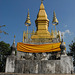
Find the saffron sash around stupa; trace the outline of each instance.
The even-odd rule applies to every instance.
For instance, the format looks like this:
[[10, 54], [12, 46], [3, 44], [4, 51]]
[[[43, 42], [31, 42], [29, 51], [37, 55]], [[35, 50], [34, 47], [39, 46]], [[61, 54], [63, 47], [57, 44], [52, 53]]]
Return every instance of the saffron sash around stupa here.
[[32, 44], [20, 43], [22, 42], [18, 43], [17, 44], [17, 50], [19, 51], [32, 53], [39, 53], [43, 52], [41, 53], [48, 52], [54, 52], [61, 51], [60, 46], [61, 43], [56, 43], [48, 44], [44, 44], [38, 45]]

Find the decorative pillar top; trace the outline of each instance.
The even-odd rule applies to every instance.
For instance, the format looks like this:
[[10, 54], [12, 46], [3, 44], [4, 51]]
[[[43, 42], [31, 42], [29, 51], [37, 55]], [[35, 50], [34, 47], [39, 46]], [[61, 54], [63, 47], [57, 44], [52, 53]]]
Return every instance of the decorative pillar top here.
[[44, 0], [41, 0], [41, 2], [42, 4]]

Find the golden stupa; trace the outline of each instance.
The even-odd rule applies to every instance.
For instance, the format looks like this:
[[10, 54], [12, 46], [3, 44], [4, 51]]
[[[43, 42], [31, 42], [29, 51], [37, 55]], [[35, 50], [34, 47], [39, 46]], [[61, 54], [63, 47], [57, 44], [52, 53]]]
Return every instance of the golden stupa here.
[[49, 38], [47, 39], [51, 38], [50, 33], [48, 30], [49, 22], [49, 18], [48, 20], [47, 15], [42, 1], [40, 7], [37, 17], [37, 18], [35, 22], [36, 24], [36, 29], [37, 27], [35, 34], [31, 36], [31, 38], [32, 40], [40, 38]]
[[29, 8], [28, 11], [27, 17], [25, 23], [25, 24], [27, 27], [27, 31], [24, 31], [23, 34], [23, 41], [18, 43], [17, 44], [17, 50], [19, 51], [33, 53], [48, 52], [55, 52], [60, 51], [60, 46], [61, 42], [60, 31], [57, 31], [56, 28], [57, 24], [58, 26], [58, 21], [56, 17], [55, 10], [53, 13], [53, 18], [52, 25], [55, 26], [55, 30], [54, 31], [52, 26], [51, 30], [51, 34], [48, 30], [49, 24], [49, 18], [48, 20], [47, 15], [43, 4], [43, 0], [41, 0], [41, 3], [40, 8], [38, 13], [37, 18], [35, 21], [36, 25], [36, 31], [34, 31], [34, 27], [32, 31], [29, 31], [28, 27], [32, 24], [31, 23], [30, 19]]
[[[49, 31], [48, 32], [49, 22], [49, 18], [48, 20], [47, 15], [42, 1], [40, 7], [37, 17], [36, 21], [35, 19], [36, 26], [36, 30], [35, 34], [31, 36], [32, 42], [49, 42], [53, 41], [51, 40], [57, 37], [55, 37], [54, 38], [54, 33], [52, 29], [51, 31], [51, 35]], [[53, 19], [52, 23], [53, 25], [53, 22], [56, 27], [56, 24], [58, 24], [58, 20], [57, 20], [55, 12], [53, 12]], [[55, 27], [55, 29], [55, 35], [57, 36], [57, 32]], [[42, 41], [42, 40], [43, 40], [44, 41]]]
[[[28, 11], [27, 20], [26, 18], [25, 25], [27, 26], [27, 30], [26, 34], [24, 30], [23, 35], [23, 42], [25, 42], [25, 39], [28, 39], [30, 35], [31, 37], [30, 36], [31, 41], [29, 42], [36, 43], [40, 43], [38, 42], [46, 43], [50, 42], [49, 43], [53, 41], [53, 39], [57, 38], [59, 36], [60, 37], [60, 34], [58, 33], [59, 31], [57, 33], [56, 26], [57, 24], [58, 26], [58, 21], [56, 17], [55, 10], [53, 13], [53, 19], [52, 23], [55, 27], [55, 31], [54, 32], [52, 28], [51, 30], [51, 34], [48, 30], [49, 24], [49, 18], [48, 20], [47, 16], [43, 3], [43, 1], [41, 1], [41, 3], [40, 8], [38, 13], [37, 18], [35, 21], [36, 25], [36, 31], [34, 31], [34, 28], [31, 34], [30, 32], [29, 34], [28, 30], [28, 26], [32, 25], [31, 24], [29, 12], [29, 9]], [[60, 38], [59, 39], [60, 42]], [[28, 41], [29, 40], [27, 40], [27, 41]]]

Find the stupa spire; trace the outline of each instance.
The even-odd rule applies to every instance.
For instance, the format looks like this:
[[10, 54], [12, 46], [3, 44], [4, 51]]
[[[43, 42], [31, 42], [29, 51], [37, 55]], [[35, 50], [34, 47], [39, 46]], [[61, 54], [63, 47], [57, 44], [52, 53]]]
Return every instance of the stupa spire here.
[[29, 8], [28, 11], [27, 17], [25, 23], [25, 24], [27, 27], [27, 40], [28, 38], [28, 26], [32, 25], [31, 24], [29, 12]]
[[29, 10], [28, 8], [28, 12], [27, 17], [25, 23], [26, 26], [30, 26], [31, 24], [30, 17]]
[[44, 0], [41, 0], [41, 2], [42, 4]]
[[53, 19], [52, 24], [54, 25], [58, 25], [58, 21], [56, 17], [55, 10], [53, 13]]
[[58, 21], [56, 17], [55, 10], [53, 13], [53, 19], [52, 23], [55, 27], [55, 36], [57, 36], [56, 24], [57, 25], [58, 25]]
[[37, 39], [41, 38], [42, 39], [50, 38], [51, 36], [50, 37], [50, 32], [48, 30], [49, 23], [49, 19], [48, 18], [44, 7], [43, 0], [41, 0], [41, 3], [40, 8], [38, 13], [37, 18], [35, 21], [36, 25], [36, 30], [35, 34], [31, 36], [31, 38], [34, 42], [34, 38], [36, 43], [37, 42], [39, 41], [35, 39]]
[[37, 17], [36, 21], [37, 20], [45, 20], [49, 22], [48, 17], [47, 19], [47, 15], [45, 9], [43, 2], [43, 0], [41, 0], [41, 4], [40, 7]]
[[11, 47], [12, 53], [12, 55], [15, 55], [16, 48], [15, 43], [15, 38], [16, 36], [14, 34], [14, 39], [13, 43]]
[[44, 10], [44, 8], [43, 1], [41, 0], [40, 10]]

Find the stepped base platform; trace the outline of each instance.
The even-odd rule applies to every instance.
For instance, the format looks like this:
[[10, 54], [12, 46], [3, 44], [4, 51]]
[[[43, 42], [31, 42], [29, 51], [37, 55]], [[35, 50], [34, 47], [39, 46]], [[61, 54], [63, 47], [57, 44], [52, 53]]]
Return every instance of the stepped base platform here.
[[[73, 64], [72, 57], [70, 56], [61, 56], [61, 59], [59, 60], [16, 60], [16, 58], [13, 62], [14, 57], [13, 60], [12, 58], [9, 59], [10, 61], [8, 61], [7, 65], [8, 63], [8, 65], [6, 69], [7, 69], [6, 73], [13, 73], [11, 72], [16, 73], [20, 73], [24, 74], [22, 73], [27, 74], [70, 74], [74, 72]], [[12, 59], [12, 60], [10, 60], [11, 59]]]

